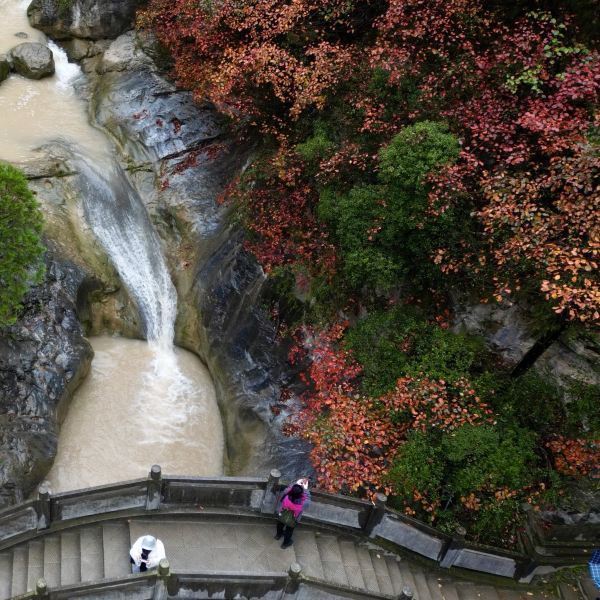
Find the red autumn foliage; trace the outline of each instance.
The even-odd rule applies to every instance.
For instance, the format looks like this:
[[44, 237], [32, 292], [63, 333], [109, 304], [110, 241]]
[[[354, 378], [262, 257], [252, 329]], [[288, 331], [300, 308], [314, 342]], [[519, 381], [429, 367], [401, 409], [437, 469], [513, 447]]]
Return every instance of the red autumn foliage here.
[[316, 470], [320, 487], [333, 493], [342, 490], [367, 494], [382, 491], [388, 494], [393, 491], [386, 483], [388, 470], [408, 431], [416, 429], [422, 431], [436, 429], [445, 433], [465, 424], [480, 424], [493, 421], [492, 410], [476, 396], [469, 382], [463, 379], [453, 383], [425, 378], [400, 378], [394, 390], [378, 398], [371, 398], [357, 393], [354, 382], [362, 370], [349, 353], [336, 347], [336, 343], [344, 332], [344, 325], [339, 324], [324, 332], [305, 331], [303, 347], [295, 346], [290, 357], [293, 362], [298, 361], [298, 354], [307, 354], [310, 360], [307, 382], [310, 386], [303, 410], [295, 416], [287, 431], [309, 439], [312, 445], [311, 460]]
[[[509, 296], [527, 284], [535, 286], [566, 319], [599, 322], [600, 288], [596, 275], [599, 248], [598, 205], [598, 158], [585, 135], [598, 123], [595, 111], [600, 85], [598, 55], [576, 44], [568, 17], [556, 18], [546, 13], [529, 13], [510, 23], [480, 0], [400, 0], [353, 2], [338, 0], [225, 0], [217, 4], [192, 0], [151, 0], [140, 18], [140, 24], [152, 27], [174, 58], [174, 72], [179, 84], [193, 90], [199, 99], [208, 98], [229, 115], [275, 134], [282, 148], [275, 154], [281, 170], [301, 169], [294, 175], [298, 189], [290, 192], [287, 174], [248, 194], [247, 222], [256, 236], [250, 245], [267, 269], [296, 259], [306, 264], [320, 255], [319, 248], [325, 239], [314, 217], [315, 181], [302, 176], [302, 168], [291, 152], [294, 122], [310, 111], [327, 111], [333, 97], [347, 104], [345, 128], [349, 129], [334, 155], [323, 161], [315, 179], [323, 183], [372, 166], [373, 155], [403, 126], [419, 118], [445, 118], [462, 141], [463, 149], [459, 163], [432, 176], [431, 214], [456, 206], [468, 206], [481, 233], [479, 245], [440, 246], [432, 258], [445, 273], [481, 275], [487, 271], [503, 274], [486, 282], [499, 299]], [[371, 85], [375, 72], [387, 73], [385, 86], [393, 101]], [[397, 93], [409, 81], [412, 93]], [[362, 147], [365, 132], [369, 134], [368, 147]]]

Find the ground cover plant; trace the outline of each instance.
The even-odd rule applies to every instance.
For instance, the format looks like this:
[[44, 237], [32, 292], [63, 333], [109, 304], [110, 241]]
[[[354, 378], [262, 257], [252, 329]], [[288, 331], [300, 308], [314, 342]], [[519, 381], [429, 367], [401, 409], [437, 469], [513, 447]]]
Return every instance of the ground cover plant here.
[[25, 177], [19, 170], [5, 163], [0, 163], [0, 328], [15, 322], [24, 295], [31, 284], [39, 281], [43, 270], [41, 259], [44, 249], [40, 239], [42, 227], [42, 216], [37, 203], [27, 184]]
[[[150, 0], [140, 17], [140, 26], [152, 28], [173, 57], [173, 77], [201, 100], [212, 100], [242, 137], [260, 137], [262, 147], [250, 169], [226, 192], [248, 230], [248, 245], [270, 277], [267, 300], [284, 334], [295, 340], [289, 360], [304, 375], [303, 408], [289, 423], [290, 434], [304, 436], [313, 443], [312, 459], [321, 487], [366, 496], [380, 489], [389, 493], [395, 506], [449, 530], [461, 523], [475, 540], [514, 543], [516, 506], [522, 501], [556, 503], [569, 478], [593, 483], [593, 465], [598, 463], [598, 388], [557, 387], [533, 369], [539, 356], [559, 335], [585, 331], [593, 340], [600, 322], [598, 167], [600, 67], [590, 3], [457, 0], [221, 0]], [[475, 301], [525, 305], [537, 327], [538, 343], [512, 370], [488, 353], [481, 340], [451, 330], [453, 300], [459, 292]]]

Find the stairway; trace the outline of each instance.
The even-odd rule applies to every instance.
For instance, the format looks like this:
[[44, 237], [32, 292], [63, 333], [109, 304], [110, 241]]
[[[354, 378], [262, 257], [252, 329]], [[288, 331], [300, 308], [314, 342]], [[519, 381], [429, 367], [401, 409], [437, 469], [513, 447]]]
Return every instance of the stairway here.
[[334, 535], [300, 530], [295, 534], [296, 540], [294, 545], [296, 560], [302, 565], [304, 573], [315, 578], [363, 589], [373, 593], [391, 596], [398, 596], [406, 585], [413, 590], [415, 600], [541, 600], [555, 597], [543, 593], [508, 590], [470, 582], [454, 580], [412, 562], [406, 561], [373, 545]]
[[0, 600], [5, 600], [35, 589], [36, 580], [41, 577], [45, 578], [49, 587], [123, 576], [130, 572], [127, 556], [129, 549], [129, 530], [127, 522], [84, 527], [48, 535], [0, 553]]
[[[121, 577], [130, 573], [128, 553], [131, 544], [141, 535], [151, 534], [163, 540], [172, 569], [176, 572], [242, 572], [255, 574], [269, 572], [286, 572], [292, 562], [299, 562], [306, 576], [388, 598], [399, 595], [406, 585], [413, 590], [415, 600], [546, 600], [560, 596], [533, 589], [522, 591], [451, 578], [446, 572], [403, 559], [363, 540], [300, 524], [294, 535], [294, 544], [286, 550], [280, 549], [280, 542], [273, 539], [274, 525], [261, 522], [216, 522], [212, 520], [134, 519], [133, 520], [92, 525], [44, 535], [0, 553], [0, 600], [5, 600], [34, 589], [37, 579], [43, 576], [50, 587]], [[579, 588], [562, 585], [560, 597], [564, 600], [581, 600], [585, 598], [583, 585]]]

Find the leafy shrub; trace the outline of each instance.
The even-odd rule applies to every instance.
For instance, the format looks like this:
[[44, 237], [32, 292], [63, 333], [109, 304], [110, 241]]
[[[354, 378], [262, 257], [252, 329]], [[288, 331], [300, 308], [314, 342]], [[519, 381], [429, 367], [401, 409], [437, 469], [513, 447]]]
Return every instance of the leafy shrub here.
[[15, 168], [7, 164], [0, 163], [0, 320], [0, 327], [14, 323], [24, 295], [30, 285], [39, 281], [43, 272], [41, 260], [44, 250], [40, 240], [42, 228], [42, 216], [37, 203], [29, 189], [24, 175]]
[[407, 435], [407, 440], [401, 447], [388, 474], [389, 481], [392, 485], [396, 495], [395, 504], [399, 500], [410, 503], [414, 502], [414, 492], [425, 495], [434, 503], [439, 501], [444, 475], [444, 463], [439, 447], [432, 444], [428, 434], [418, 431], [412, 431]]
[[[318, 214], [330, 224], [343, 256], [343, 272], [347, 284], [354, 289], [370, 287], [381, 292], [389, 291], [409, 275], [428, 282], [438, 270], [432, 263], [432, 255], [438, 236], [455, 234], [459, 231], [452, 210], [432, 221], [427, 214], [427, 176], [433, 169], [456, 160], [459, 152], [458, 140], [441, 124], [425, 121], [404, 128], [379, 153], [378, 184], [354, 186], [348, 193], [337, 194], [329, 188], [321, 193]], [[317, 138], [312, 138], [308, 148], [312, 152]]]
[[538, 479], [540, 474], [534, 449], [537, 437], [529, 431], [516, 429], [503, 429], [491, 424], [464, 424], [453, 431], [439, 432], [434, 430], [410, 433], [405, 444], [398, 450], [388, 476], [393, 492], [392, 505], [441, 524], [444, 530], [451, 531], [459, 523], [466, 525], [472, 536], [490, 541], [506, 540], [516, 521], [518, 501]]
[[561, 431], [565, 421], [565, 413], [562, 401], [562, 392], [549, 377], [544, 377], [531, 369], [519, 378], [507, 378], [498, 381], [496, 393], [490, 400], [492, 404], [506, 420], [515, 422], [521, 426], [539, 433], [543, 435], [553, 431]]
[[432, 378], [453, 381], [468, 376], [475, 367], [479, 368], [484, 352], [482, 340], [465, 334], [457, 334], [425, 321], [420, 309], [409, 306], [396, 306], [390, 310], [374, 312], [361, 320], [346, 333], [345, 340], [346, 347], [352, 350], [355, 357], [363, 368], [363, 390], [370, 395], [379, 395], [392, 389], [397, 379], [405, 375], [417, 377], [422, 374]]
[[335, 148], [335, 144], [331, 140], [328, 135], [325, 127], [322, 122], [317, 121], [314, 126], [313, 135], [309, 137], [303, 142], [296, 146], [296, 151], [301, 157], [301, 158], [312, 166], [315, 166], [318, 162], [331, 155]]
[[501, 488], [520, 489], [530, 484], [534, 478], [531, 466], [537, 460], [534, 452], [535, 435], [525, 430], [503, 429], [487, 425], [478, 426], [464, 425], [452, 433], [444, 436], [441, 445], [444, 458], [447, 462], [448, 476], [448, 486], [452, 493], [461, 496], [465, 496], [472, 492]]
[[588, 432], [589, 436], [598, 439], [600, 436], [600, 389], [597, 385], [589, 384], [575, 380], [568, 389], [568, 395], [571, 399], [566, 408], [567, 412], [566, 425], [568, 430], [574, 434], [579, 434], [582, 429]]

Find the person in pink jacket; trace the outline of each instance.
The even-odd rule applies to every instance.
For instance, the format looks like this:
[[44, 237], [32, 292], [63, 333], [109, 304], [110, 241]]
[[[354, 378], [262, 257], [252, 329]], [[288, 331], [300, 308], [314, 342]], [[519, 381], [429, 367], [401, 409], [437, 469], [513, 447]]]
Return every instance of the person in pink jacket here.
[[278, 520], [276, 530], [275, 539], [279, 540], [283, 536], [282, 550], [289, 547], [293, 544], [292, 536], [295, 527], [300, 521], [303, 510], [307, 507], [310, 501], [310, 492], [308, 489], [308, 479], [304, 478], [299, 480], [294, 484], [287, 487], [283, 492], [279, 500], [278, 507]]

